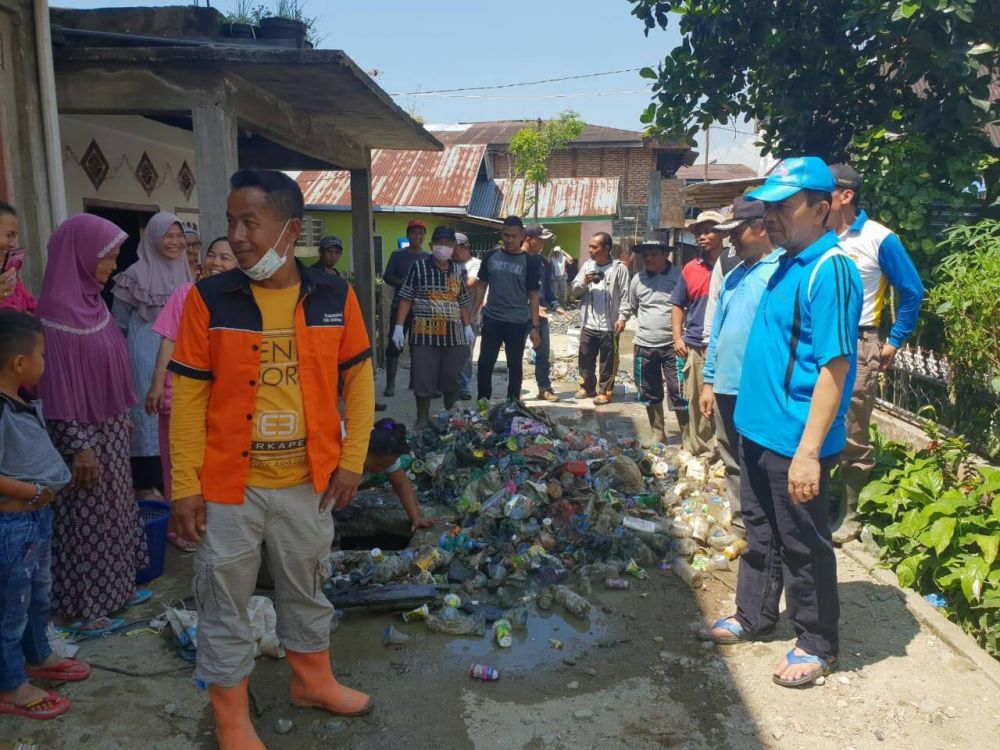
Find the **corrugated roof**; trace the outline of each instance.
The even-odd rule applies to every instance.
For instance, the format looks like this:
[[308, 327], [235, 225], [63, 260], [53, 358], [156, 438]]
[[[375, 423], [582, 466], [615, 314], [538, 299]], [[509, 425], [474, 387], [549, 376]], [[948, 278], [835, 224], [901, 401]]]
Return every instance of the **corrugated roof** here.
[[[730, 164], [717, 164], [709, 164], [708, 175], [708, 180], [724, 180], [748, 178], [756, 176], [755, 170], [743, 164], [736, 163]], [[699, 165], [683, 166], [678, 169], [675, 175], [676, 179], [704, 181], [705, 177], [704, 163]]]
[[[425, 126], [440, 141], [446, 145], [457, 144], [479, 144], [496, 146], [509, 144], [515, 133], [524, 128], [536, 126], [537, 120], [500, 120], [442, 125], [429, 124]], [[595, 125], [587, 124], [583, 132], [572, 144], [600, 144], [609, 143], [642, 145], [645, 139], [643, 132]], [[653, 141], [653, 147], [674, 148], [688, 148], [685, 144], [667, 142]]]
[[[619, 214], [619, 177], [578, 177], [574, 178], [553, 178], [541, 187], [537, 214], [540, 220], [555, 221], [577, 218], [593, 219], [615, 217]], [[502, 217], [520, 212], [522, 195], [525, 188], [525, 180], [494, 179], [500, 198], [495, 204], [491, 217]], [[530, 208], [533, 195], [533, 187], [529, 187], [525, 205], [529, 207], [524, 213], [534, 216], [534, 209]]]
[[[447, 147], [442, 152], [420, 151], [373, 150], [372, 155], [372, 201], [374, 205], [417, 207], [465, 208], [469, 205], [486, 149], [485, 145], [456, 145]], [[351, 202], [350, 185], [350, 173], [346, 171], [304, 171], [296, 178], [308, 206], [349, 206]]]

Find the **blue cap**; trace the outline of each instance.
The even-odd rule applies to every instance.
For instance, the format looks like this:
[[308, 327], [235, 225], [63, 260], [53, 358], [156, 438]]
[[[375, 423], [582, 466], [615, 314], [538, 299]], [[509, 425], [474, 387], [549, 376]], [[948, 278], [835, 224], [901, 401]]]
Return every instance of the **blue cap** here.
[[456, 236], [454, 229], [444, 226], [437, 226], [434, 230], [432, 236], [432, 242], [443, 239], [448, 239], [455, 242]]
[[807, 156], [789, 158], [782, 161], [775, 167], [765, 181], [763, 185], [746, 195], [747, 199], [768, 202], [780, 202], [805, 189], [832, 193], [837, 185], [828, 165], [819, 157]]

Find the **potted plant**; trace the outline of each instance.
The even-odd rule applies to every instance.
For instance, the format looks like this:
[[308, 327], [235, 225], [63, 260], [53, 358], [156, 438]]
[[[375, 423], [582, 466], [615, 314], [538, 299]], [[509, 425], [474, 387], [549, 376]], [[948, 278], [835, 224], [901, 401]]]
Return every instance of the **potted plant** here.
[[277, 0], [273, 15], [260, 18], [261, 38], [295, 40], [297, 47], [303, 47], [310, 29], [315, 19], [307, 19], [304, 14], [304, 0]]
[[260, 31], [255, 21], [255, 13], [252, 4], [252, 0], [236, 0], [234, 10], [226, 15], [224, 19], [229, 36], [233, 38], [256, 38], [260, 37]]

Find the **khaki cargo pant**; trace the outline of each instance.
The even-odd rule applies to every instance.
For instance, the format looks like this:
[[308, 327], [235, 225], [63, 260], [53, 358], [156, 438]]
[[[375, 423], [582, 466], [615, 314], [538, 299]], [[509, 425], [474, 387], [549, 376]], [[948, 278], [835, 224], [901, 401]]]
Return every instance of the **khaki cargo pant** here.
[[847, 444], [842, 454], [841, 463], [847, 475], [865, 475], [874, 467], [874, 451], [871, 446], [869, 429], [877, 390], [882, 345], [877, 332], [863, 331], [859, 334], [857, 360], [856, 377], [849, 409], [846, 418]]
[[703, 374], [707, 349], [688, 346], [683, 369], [685, 397], [688, 401], [689, 419], [687, 425], [682, 427], [682, 447], [696, 456], [713, 451], [712, 439], [714, 434], [714, 426], [711, 419], [706, 419], [701, 413], [699, 406], [700, 395], [704, 383]]
[[278, 640], [289, 650], [310, 653], [328, 650], [333, 607], [321, 591], [329, 576], [329, 556], [335, 533], [332, 512], [319, 513], [320, 498], [309, 484], [280, 489], [248, 488], [241, 506], [208, 502], [206, 528], [194, 559], [194, 594], [199, 614], [196, 677], [208, 684], [232, 686], [251, 673], [254, 663], [254, 643], [247, 612], [248, 601], [254, 590], [263, 553], [275, 583]]

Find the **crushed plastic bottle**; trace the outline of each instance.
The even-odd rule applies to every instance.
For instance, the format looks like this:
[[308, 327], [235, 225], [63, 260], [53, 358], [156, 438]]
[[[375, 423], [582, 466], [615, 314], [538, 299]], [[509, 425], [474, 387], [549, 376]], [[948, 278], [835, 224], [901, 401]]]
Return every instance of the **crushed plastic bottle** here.
[[736, 559], [740, 556], [747, 550], [748, 546], [747, 542], [742, 539], [738, 538], [721, 551], [731, 561]]
[[620, 590], [626, 590], [630, 588], [630, 582], [626, 579], [620, 578], [609, 577], [605, 579], [605, 587], [609, 589]]
[[725, 571], [730, 569], [729, 559], [723, 553], [716, 552], [709, 557], [708, 569], [711, 570]]
[[562, 606], [569, 612], [579, 617], [585, 617], [589, 614], [591, 607], [590, 602], [577, 594], [570, 589], [564, 586], [555, 586], [553, 590], [554, 600]]
[[621, 525], [625, 528], [635, 531], [650, 533], [669, 533], [670, 528], [670, 524], [663, 521], [642, 519], [627, 515], [622, 518]]
[[404, 622], [409, 622], [413, 620], [426, 619], [430, 613], [428, 604], [424, 604], [414, 609], [404, 613], [402, 615]]
[[700, 571], [692, 567], [686, 560], [679, 559], [674, 561], [672, 571], [687, 584], [693, 588], [700, 588], [704, 581], [704, 574]]

